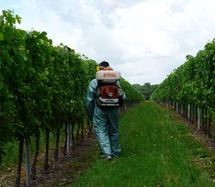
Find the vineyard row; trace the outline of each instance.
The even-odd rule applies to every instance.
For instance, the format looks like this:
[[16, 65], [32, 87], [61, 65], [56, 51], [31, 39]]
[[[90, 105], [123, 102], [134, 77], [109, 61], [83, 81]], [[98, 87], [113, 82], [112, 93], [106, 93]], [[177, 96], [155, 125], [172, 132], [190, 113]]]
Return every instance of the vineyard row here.
[[[95, 77], [96, 67], [96, 62], [83, 55], [77, 53], [69, 47], [62, 44], [53, 47], [52, 40], [47, 37], [47, 33], [34, 31], [29, 32], [16, 28], [16, 24], [21, 22], [21, 18], [17, 15], [13, 15], [11, 11], [7, 11], [2, 11], [0, 18], [0, 126], [0, 164], [4, 153], [4, 145], [8, 142], [19, 141], [19, 146], [18, 161], [16, 181], [16, 186], [20, 186], [20, 179], [22, 163], [24, 141], [26, 146], [26, 161], [29, 162], [29, 142], [32, 137], [35, 139], [36, 148], [34, 160], [31, 169], [28, 163], [26, 178], [26, 186], [29, 186], [30, 170], [34, 179], [36, 175], [36, 166], [39, 148], [39, 143], [41, 131], [45, 133], [46, 147], [44, 162], [44, 169], [48, 173], [49, 163], [49, 134], [53, 132], [56, 136], [56, 142], [55, 159], [58, 160], [59, 138], [61, 129], [65, 129], [65, 147], [69, 150], [66, 144], [70, 145], [70, 127], [72, 127], [72, 140], [74, 144], [73, 130], [76, 123], [78, 126], [78, 133], [81, 127], [82, 137], [85, 116], [85, 97], [86, 91], [89, 81]], [[142, 100], [142, 95], [125, 80], [121, 79], [121, 85], [125, 92], [127, 97], [127, 101], [137, 101]]]

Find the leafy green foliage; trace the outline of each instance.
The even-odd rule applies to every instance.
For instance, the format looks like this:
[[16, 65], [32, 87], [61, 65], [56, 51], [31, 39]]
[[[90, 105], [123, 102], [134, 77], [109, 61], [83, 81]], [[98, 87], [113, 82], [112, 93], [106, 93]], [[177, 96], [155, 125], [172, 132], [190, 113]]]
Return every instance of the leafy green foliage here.
[[[28, 32], [16, 28], [15, 24], [21, 22], [21, 18], [9, 11], [3, 11], [0, 17], [0, 126], [0, 164], [4, 148], [5, 143], [9, 141], [14, 141], [14, 139], [30, 139], [30, 137], [39, 134], [39, 131], [47, 129], [54, 132], [58, 129], [62, 128], [64, 124], [72, 123], [74, 124], [82, 119], [85, 114], [85, 105], [84, 101], [88, 84], [95, 76], [96, 68], [96, 62], [83, 55], [78, 54], [72, 49], [62, 44], [58, 46], [53, 46], [52, 41], [47, 37], [47, 33], [34, 31]], [[132, 87], [128, 82], [124, 81], [123, 86], [125, 85], [126, 92], [129, 100], [136, 99], [135, 96], [139, 97], [136, 90], [132, 91]]]
[[168, 76], [153, 94], [153, 98], [156, 100], [164, 101], [168, 100], [172, 100], [177, 101], [181, 103], [194, 104], [198, 105], [198, 107], [207, 108], [210, 110], [214, 110], [215, 104], [215, 62], [215, 38], [212, 42], [205, 45], [204, 50], [200, 50], [195, 57], [188, 55], [185, 63]]
[[66, 46], [62, 45], [54, 47], [51, 40], [47, 38], [47, 33], [34, 31], [28, 32], [15, 28], [15, 24], [20, 22], [21, 18], [16, 15], [14, 17], [11, 11], [4, 11], [0, 17], [0, 92], [0, 120], [1, 124], [0, 133], [0, 156], [3, 152], [3, 147], [6, 141], [13, 141], [15, 137], [16, 139], [24, 138], [28, 139], [41, 129], [46, 129], [53, 130], [56, 128], [61, 128], [64, 124], [70, 122], [72, 117], [76, 120], [84, 115], [84, 99], [87, 85], [90, 79], [96, 72], [90, 70], [91, 66], [96, 65], [95, 61], [88, 59], [82, 57], [73, 50]]
[[133, 86], [127, 81], [126, 80], [122, 78], [120, 81], [120, 84], [122, 88], [126, 95], [126, 101], [127, 101], [131, 102], [130, 101], [134, 102], [143, 100], [144, 98], [142, 94]]

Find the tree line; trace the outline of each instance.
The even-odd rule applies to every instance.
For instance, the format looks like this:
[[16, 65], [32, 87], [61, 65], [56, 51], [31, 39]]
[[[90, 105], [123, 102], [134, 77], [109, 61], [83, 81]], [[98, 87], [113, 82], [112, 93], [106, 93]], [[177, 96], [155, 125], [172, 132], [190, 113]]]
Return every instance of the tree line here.
[[143, 94], [145, 99], [148, 100], [150, 99], [152, 94], [158, 86], [158, 84], [152, 85], [148, 82], [142, 85], [138, 84], [133, 84], [134, 87], [142, 94]]

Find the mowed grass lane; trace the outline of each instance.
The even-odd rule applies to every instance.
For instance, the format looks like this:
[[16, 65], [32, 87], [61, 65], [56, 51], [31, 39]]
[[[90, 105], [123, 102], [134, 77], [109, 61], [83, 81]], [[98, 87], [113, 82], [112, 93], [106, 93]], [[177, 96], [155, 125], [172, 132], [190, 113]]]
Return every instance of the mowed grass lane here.
[[163, 186], [182, 187], [201, 187], [214, 186], [207, 178], [207, 174], [201, 171], [194, 166], [191, 161], [197, 157], [196, 150], [204, 150], [201, 145], [194, 141], [189, 132], [187, 127], [176, 120], [175, 115], [152, 102], [144, 102], [130, 109], [120, 117], [120, 141], [122, 149], [122, 153], [121, 157], [112, 161], [104, 161], [98, 158], [91, 168], [90, 168], [81, 176], [77, 180], [72, 186], [108, 187], [121, 186], [134, 186], [159, 187]]

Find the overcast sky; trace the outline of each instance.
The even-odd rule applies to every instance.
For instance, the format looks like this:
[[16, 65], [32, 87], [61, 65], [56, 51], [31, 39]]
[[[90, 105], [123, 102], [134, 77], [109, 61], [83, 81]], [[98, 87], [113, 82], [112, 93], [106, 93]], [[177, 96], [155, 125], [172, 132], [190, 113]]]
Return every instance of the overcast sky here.
[[53, 40], [54, 44], [64, 43], [72, 48], [77, 52], [85, 55], [99, 62], [104, 60], [109, 61], [113, 68], [120, 71], [129, 82], [143, 84], [147, 82], [154, 84], [161, 83], [167, 75], [184, 62], [187, 54], [195, 55], [198, 50], [203, 49], [204, 45], [215, 37], [215, 0], [0, 0], [0, 9], [12, 9], [14, 12], [22, 17], [22, 24], [17, 27], [30, 31], [31, 30], [46, 31], [49, 38]]

